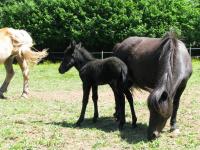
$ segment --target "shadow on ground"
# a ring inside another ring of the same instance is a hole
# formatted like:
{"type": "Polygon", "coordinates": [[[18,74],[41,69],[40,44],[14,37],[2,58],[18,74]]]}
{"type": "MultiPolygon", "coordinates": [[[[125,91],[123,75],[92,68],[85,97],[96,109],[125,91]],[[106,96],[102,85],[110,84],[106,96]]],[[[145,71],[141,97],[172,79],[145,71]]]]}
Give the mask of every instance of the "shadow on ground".
{"type": "MultiPolygon", "coordinates": [[[[113,118],[109,117],[100,117],[96,123],[93,123],[92,118],[90,119],[85,119],[81,126],[79,127],[75,127],[74,123],[66,122],[68,121],[56,122],[52,122],[46,123],[44,124],[49,124],[56,125],[68,128],[72,128],[87,129],[94,129],[101,130],[105,132],[113,132],[118,130],[117,122],[115,122],[113,118]]],[[[131,125],[131,123],[127,122],[129,123],[126,123],[122,131],[120,131],[120,137],[124,140],[131,144],[136,143],[143,141],[143,142],[147,142],[146,134],[147,132],[147,125],[145,124],[140,124],[142,123],[137,124],[137,127],[133,129],[131,125]]]]}

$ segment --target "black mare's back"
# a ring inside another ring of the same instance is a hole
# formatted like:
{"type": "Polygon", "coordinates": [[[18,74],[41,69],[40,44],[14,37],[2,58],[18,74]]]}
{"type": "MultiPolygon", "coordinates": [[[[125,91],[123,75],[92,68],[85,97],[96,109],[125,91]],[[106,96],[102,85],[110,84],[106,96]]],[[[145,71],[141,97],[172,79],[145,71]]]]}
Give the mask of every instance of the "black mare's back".
{"type": "Polygon", "coordinates": [[[120,81],[120,80],[125,83],[126,81],[128,70],[126,64],[116,57],[110,57],[102,60],[100,59],[95,59],[91,61],[90,61],[85,65],[82,67],[79,73],[81,78],[83,82],[88,82],[95,85],[109,84],[112,82],[116,81],[120,81]]]}

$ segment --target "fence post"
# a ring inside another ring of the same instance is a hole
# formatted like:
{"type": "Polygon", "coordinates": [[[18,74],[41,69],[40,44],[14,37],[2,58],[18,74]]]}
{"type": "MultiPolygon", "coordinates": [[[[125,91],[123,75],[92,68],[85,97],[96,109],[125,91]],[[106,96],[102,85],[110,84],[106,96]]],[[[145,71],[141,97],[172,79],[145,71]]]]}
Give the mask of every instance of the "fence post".
{"type": "Polygon", "coordinates": [[[103,61],[104,56],[103,55],[103,49],[101,52],[101,58],[103,61]]]}

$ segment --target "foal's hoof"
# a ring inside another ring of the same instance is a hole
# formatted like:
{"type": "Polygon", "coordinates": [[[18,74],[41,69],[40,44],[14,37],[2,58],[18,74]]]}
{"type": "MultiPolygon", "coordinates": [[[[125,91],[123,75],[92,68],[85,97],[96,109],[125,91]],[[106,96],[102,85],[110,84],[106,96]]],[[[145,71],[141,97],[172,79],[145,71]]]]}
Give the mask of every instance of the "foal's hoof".
{"type": "Polygon", "coordinates": [[[76,123],[75,122],[74,127],[80,127],[82,125],[80,123],[76,123]]]}
{"type": "Polygon", "coordinates": [[[117,113],[115,113],[117,112],[113,113],[113,117],[116,118],[117,118],[117,113]]]}
{"type": "Polygon", "coordinates": [[[93,123],[96,123],[98,119],[97,118],[93,118],[93,123]]]}
{"type": "Polygon", "coordinates": [[[133,124],[132,125],[132,129],[136,128],[137,126],[137,124],[135,123],[133,124]]]}
{"type": "Polygon", "coordinates": [[[27,99],[29,96],[27,93],[23,93],[21,96],[21,98],[23,98],[27,99]]]}
{"type": "Polygon", "coordinates": [[[80,127],[81,126],[81,122],[83,121],[78,120],[75,125],[75,127],[80,127]]]}
{"type": "Polygon", "coordinates": [[[5,97],[2,93],[0,96],[0,99],[7,99],[7,97],[5,97]]]}
{"type": "Polygon", "coordinates": [[[119,115],[116,113],[114,113],[113,116],[115,119],[115,121],[119,121],[120,119],[119,115]]]}
{"type": "Polygon", "coordinates": [[[120,130],[118,131],[122,131],[123,129],[124,124],[123,123],[119,123],[118,129],[120,130]]]}

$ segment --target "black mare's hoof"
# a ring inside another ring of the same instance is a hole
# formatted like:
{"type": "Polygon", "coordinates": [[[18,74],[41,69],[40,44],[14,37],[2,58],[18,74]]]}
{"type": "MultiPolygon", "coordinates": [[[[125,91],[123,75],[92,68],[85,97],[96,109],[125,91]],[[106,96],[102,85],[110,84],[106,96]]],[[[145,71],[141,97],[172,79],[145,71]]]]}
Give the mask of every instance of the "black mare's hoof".
{"type": "Polygon", "coordinates": [[[176,124],[175,126],[174,124],[172,127],[171,125],[170,132],[171,132],[175,131],[177,128],[176,124]]]}

